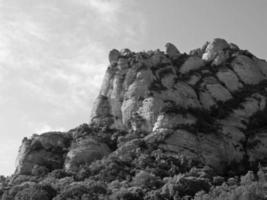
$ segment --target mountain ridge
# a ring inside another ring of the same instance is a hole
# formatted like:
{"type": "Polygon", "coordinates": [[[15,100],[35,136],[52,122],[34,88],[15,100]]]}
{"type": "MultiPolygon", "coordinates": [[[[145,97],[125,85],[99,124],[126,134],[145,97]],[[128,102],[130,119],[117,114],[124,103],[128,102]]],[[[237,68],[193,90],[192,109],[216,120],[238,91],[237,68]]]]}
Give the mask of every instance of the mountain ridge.
{"type": "Polygon", "coordinates": [[[14,175],[4,183],[6,189],[2,191],[2,199],[31,199],[29,191],[41,191],[42,197],[37,196],[33,199],[61,200],[66,199],[205,199],[223,199],[220,195],[233,196],[233,191],[238,194],[235,199],[264,199],[266,194],[264,188],[265,178],[263,165],[267,164],[267,88],[267,62],[259,59],[246,50],[242,50],[236,45],[218,37],[201,48],[193,50],[188,54],[182,53],[171,43],[165,44],[165,51],[132,52],[128,49],[118,50],[111,50],[108,57],[110,64],[107,70],[98,96],[93,107],[89,123],[81,125],[67,132],[50,132],[24,139],[20,148],[14,175]],[[248,197],[243,197],[240,192],[245,189],[248,197]]]}

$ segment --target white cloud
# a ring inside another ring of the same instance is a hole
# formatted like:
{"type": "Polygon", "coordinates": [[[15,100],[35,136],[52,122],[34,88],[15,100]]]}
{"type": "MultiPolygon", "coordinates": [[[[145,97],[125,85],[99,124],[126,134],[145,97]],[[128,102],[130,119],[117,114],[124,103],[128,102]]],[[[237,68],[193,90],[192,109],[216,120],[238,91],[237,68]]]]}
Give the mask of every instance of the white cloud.
{"type": "Polygon", "coordinates": [[[102,14],[112,14],[118,11],[120,7],[120,1],[118,0],[91,0],[87,1],[90,6],[98,12],[102,14]]]}
{"type": "Polygon", "coordinates": [[[39,125],[39,127],[34,129],[34,133],[40,134],[43,133],[53,131],[61,131],[59,132],[67,131],[63,128],[61,127],[57,128],[59,127],[51,127],[51,126],[47,124],[42,124],[44,125],[39,125]]]}
{"type": "MultiPolygon", "coordinates": [[[[29,136],[35,132],[42,132],[54,130],[66,130],[74,126],[87,121],[90,115],[89,111],[101,85],[103,75],[108,64],[108,51],[113,48],[120,47],[128,47],[141,41],[144,28],[144,24],[140,22],[140,14],[130,9],[130,5],[120,0],[109,1],[101,0],[14,0],[0,1],[0,98],[0,107],[2,118],[0,115],[0,132],[10,132],[13,138],[17,137],[16,142],[21,140],[24,136],[29,136]],[[11,126],[16,121],[17,126],[11,126]]],[[[12,164],[18,148],[0,149],[6,152],[0,155],[0,161],[6,153],[13,152],[8,159],[12,164]]],[[[0,136],[0,141],[4,141],[4,136],[0,136]]],[[[0,163],[0,168],[7,166],[0,163]]]]}
{"type": "MultiPolygon", "coordinates": [[[[88,96],[96,95],[107,64],[107,58],[108,50],[113,48],[114,44],[121,46],[128,46],[129,43],[134,43],[138,42],[137,36],[142,33],[144,25],[140,22],[138,13],[134,13],[130,10],[126,12],[127,6],[120,0],[109,1],[107,0],[97,0],[79,1],[75,3],[74,0],[60,1],[56,3],[50,0],[46,1],[40,0],[35,1],[29,0],[13,0],[2,3],[0,11],[4,11],[0,18],[1,25],[0,30],[0,71],[2,67],[7,71],[4,76],[1,74],[0,81],[5,83],[0,86],[0,94],[16,99],[18,95],[10,92],[19,87],[20,93],[26,93],[29,98],[37,98],[36,100],[67,109],[71,103],[73,109],[87,105],[85,94],[88,93],[88,96]],[[101,20],[103,15],[107,15],[111,20],[109,24],[101,20]],[[89,12],[85,12],[87,9],[95,11],[96,16],[89,12]],[[133,23],[125,23],[127,19],[133,23]],[[31,3],[31,9],[26,5],[31,3]],[[122,13],[122,6],[124,9],[122,13]]],[[[24,95],[23,99],[27,100],[24,95]]]]}

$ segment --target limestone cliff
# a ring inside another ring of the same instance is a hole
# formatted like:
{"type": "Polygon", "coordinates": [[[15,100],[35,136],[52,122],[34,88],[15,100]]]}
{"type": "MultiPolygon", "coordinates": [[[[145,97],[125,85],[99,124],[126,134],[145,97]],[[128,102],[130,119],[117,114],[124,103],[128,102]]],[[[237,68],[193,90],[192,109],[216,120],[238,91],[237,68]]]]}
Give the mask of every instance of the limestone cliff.
{"type": "MultiPolygon", "coordinates": [[[[34,136],[29,139],[24,139],[18,155],[16,171],[10,183],[20,187],[22,191],[47,182],[57,191],[53,200],[68,199],[99,199],[104,196],[108,199],[178,199],[188,197],[192,199],[197,192],[203,191],[210,195],[210,199],[215,199],[211,185],[219,185],[226,181],[228,177],[241,175],[252,169],[245,178],[252,182],[263,175],[255,175],[254,171],[261,170],[257,166],[267,164],[267,62],[256,57],[246,50],[242,50],[236,45],[221,39],[216,39],[205,44],[202,48],[192,50],[189,54],[181,53],[172,43],[167,43],[164,51],[131,52],[128,48],[121,51],[113,49],[109,55],[109,64],[98,96],[93,107],[89,123],[80,126],[65,133],[52,132],[34,136]],[[107,193],[98,193],[94,196],[88,185],[99,180],[107,193]],[[72,198],[67,186],[78,184],[79,194],[72,198]],[[122,188],[126,189],[126,197],[117,191],[122,188]],[[25,185],[26,180],[34,183],[25,185]]],[[[6,190],[4,199],[15,198],[19,199],[21,194],[12,190],[6,190]]],[[[227,183],[230,186],[239,184],[236,178],[230,178],[227,183]]]]}
{"type": "Polygon", "coordinates": [[[236,45],[227,43],[224,39],[217,39],[208,43],[200,49],[194,50],[188,55],[180,53],[174,46],[168,43],[164,52],[158,50],[154,51],[134,53],[128,50],[119,51],[113,50],[109,54],[110,64],[107,70],[100,93],[96,101],[92,114],[91,123],[97,126],[104,126],[117,129],[138,131],[146,133],[145,142],[153,142],[160,135],[164,135],[161,139],[159,147],[166,151],[182,155],[199,162],[207,164],[221,171],[233,164],[246,164],[259,161],[263,162],[267,155],[264,134],[267,130],[263,127],[265,122],[254,123],[266,113],[267,63],[263,60],[257,58],[247,51],[240,50],[236,45]]]}

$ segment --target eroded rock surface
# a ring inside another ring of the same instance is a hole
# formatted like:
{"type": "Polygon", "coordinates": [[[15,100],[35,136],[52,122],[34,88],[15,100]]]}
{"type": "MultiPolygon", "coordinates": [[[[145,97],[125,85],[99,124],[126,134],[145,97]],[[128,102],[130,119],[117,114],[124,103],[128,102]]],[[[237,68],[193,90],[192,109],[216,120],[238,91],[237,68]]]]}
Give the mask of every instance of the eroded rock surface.
{"type": "Polygon", "coordinates": [[[33,175],[37,173],[35,172],[41,170],[47,173],[56,169],[64,169],[66,172],[73,173],[77,172],[83,165],[88,165],[94,161],[102,158],[107,155],[111,152],[110,148],[96,136],[95,129],[88,126],[88,125],[84,124],[80,126],[67,132],[50,132],[39,135],[33,135],[30,139],[24,138],[17,157],[16,170],[15,174],[22,175],[33,175]]]}
{"type": "Polygon", "coordinates": [[[64,161],[64,155],[67,151],[69,147],[71,139],[69,135],[67,134],[56,132],[48,132],[50,133],[45,133],[41,135],[33,135],[30,139],[24,138],[18,154],[16,166],[16,174],[31,174],[35,166],[43,166],[49,169],[50,171],[55,169],[59,169],[63,167],[64,161]]]}
{"type": "Polygon", "coordinates": [[[265,134],[261,133],[256,136],[246,133],[247,126],[255,114],[265,109],[266,93],[266,63],[246,51],[240,50],[237,46],[222,39],[217,38],[203,46],[203,49],[196,50],[189,55],[180,53],[173,44],[166,44],[166,53],[158,50],[147,53],[143,52],[120,55],[116,63],[109,67],[99,96],[94,110],[100,110],[100,112],[93,112],[91,123],[106,122],[104,126],[124,130],[142,131],[154,136],[165,131],[173,133],[162,139],[160,147],[167,151],[185,155],[191,159],[210,165],[219,171],[223,171],[228,166],[234,163],[242,163],[245,159],[256,161],[255,152],[262,152],[265,158],[266,153],[260,145],[252,147],[246,143],[252,144],[250,137],[256,138],[265,134]]]}
{"type": "Polygon", "coordinates": [[[85,164],[89,165],[91,163],[96,160],[98,160],[109,154],[111,152],[108,146],[107,145],[96,140],[89,136],[81,138],[75,140],[72,145],[71,149],[69,151],[66,156],[64,167],[67,172],[77,172],[81,166],[85,164]]]}
{"type": "MultiPolygon", "coordinates": [[[[58,193],[54,199],[82,198],[89,199],[94,199],[98,196],[114,199],[184,199],[207,199],[216,199],[218,193],[216,188],[223,188],[226,198],[236,193],[241,197],[252,194],[239,191],[265,190],[259,187],[259,182],[267,181],[264,170],[261,166],[267,164],[267,62],[256,57],[246,50],[240,50],[237,46],[222,39],[218,38],[206,43],[202,48],[192,50],[189,54],[181,53],[172,43],[167,43],[164,51],[159,50],[144,52],[133,52],[128,49],[118,50],[111,50],[108,58],[109,64],[99,93],[93,106],[89,123],[80,126],[65,133],[52,132],[34,136],[29,139],[24,139],[19,152],[15,176],[11,182],[15,184],[25,183],[26,191],[31,190],[28,185],[37,185],[39,179],[43,183],[52,182],[58,193]],[[239,180],[238,176],[249,170],[259,170],[257,176],[251,171],[239,180]],[[226,192],[225,187],[233,188],[226,192]],[[253,184],[249,190],[247,184],[253,184]]],[[[9,197],[3,200],[10,200],[16,196],[17,185],[3,194],[9,197]]],[[[248,196],[250,200],[261,199],[248,196]]],[[[25,191],[17,195],[27,195],[25,191]]]]}

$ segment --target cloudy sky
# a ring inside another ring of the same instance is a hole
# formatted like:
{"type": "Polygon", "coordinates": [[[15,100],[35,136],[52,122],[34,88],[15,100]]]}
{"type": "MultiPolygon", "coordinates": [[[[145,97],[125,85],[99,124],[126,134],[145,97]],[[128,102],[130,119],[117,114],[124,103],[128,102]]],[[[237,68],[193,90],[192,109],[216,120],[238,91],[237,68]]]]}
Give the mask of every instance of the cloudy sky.
{"type": "Polygon", "coordinates": [[[165,42],[173,42],[181,52],[185,52],[201,46],[207,41],[217,37],[221,37],[239,45],[241,48],[248,49],[260,58],[267,59],[267,11],[267,0],[200,0],[61,0],[0,0],[0,174],[8,175],[14,171],[15,159],[22,137],[51,130],[67,130],[88,121],[93,100],[96,96],[105,70],[108,64],[107,56],[109,51],[114,48],[121,49],[126,47],[134,50],[163,49],[165,42]]]}

